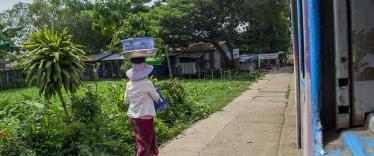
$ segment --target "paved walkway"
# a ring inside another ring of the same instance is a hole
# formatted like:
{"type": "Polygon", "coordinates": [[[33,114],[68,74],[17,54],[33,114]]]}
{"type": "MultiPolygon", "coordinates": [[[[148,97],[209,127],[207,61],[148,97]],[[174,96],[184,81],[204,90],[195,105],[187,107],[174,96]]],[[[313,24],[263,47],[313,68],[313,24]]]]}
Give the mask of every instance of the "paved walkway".
{"type": "Polygon", "coordinates": [[[291,68],[287,67],[275,72],[266,75],[265,78],[252,85],[249,89],[240,96],[235,99],[221,111],[213,114],[208,118],[197,123],[176,138],[168,144],[161,148],[160,156],[248,156],[252,155],[261,156],[296,156],[300,153],[296,148],[296,124],[293,84],[293,76],[291,73],[291,68]]]}

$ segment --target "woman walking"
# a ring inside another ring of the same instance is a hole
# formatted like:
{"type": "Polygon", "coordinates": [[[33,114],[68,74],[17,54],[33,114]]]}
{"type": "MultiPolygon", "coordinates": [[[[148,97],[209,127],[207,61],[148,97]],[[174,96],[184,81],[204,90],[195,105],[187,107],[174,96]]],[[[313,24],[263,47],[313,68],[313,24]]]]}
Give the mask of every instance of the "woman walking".
{"type": "Polygon", "coordinates": [[[127,84],[125,91],[125,100],[128,105],[129,103],[128,114],[130,118],[133,129],[134,134],[137,148],[136,155],[139,156],[158,156],[158,148],[156,138],[154,123],[154,118],[156,115],[155,107],[154,106],[154,101],[158,101],[160,97],[151,81],[147,79],[148,75],[153,71],[153,67],[144,63],[146,58],[142,57],[143,58],[131,58],[132,68],[126,72],[127,77],[131,80],[127,84]]]}

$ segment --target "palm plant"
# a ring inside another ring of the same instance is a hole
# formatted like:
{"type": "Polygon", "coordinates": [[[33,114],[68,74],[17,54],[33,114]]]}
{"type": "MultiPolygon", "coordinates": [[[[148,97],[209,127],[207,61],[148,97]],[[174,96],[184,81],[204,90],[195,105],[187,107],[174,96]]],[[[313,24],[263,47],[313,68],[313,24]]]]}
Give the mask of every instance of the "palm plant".
{"type": "Polygon", "coordinates": [[[66,28],[61,31],[58,31],[54,28],[44,28],[39,31],[32,34],[28,42],[22,44],[22,49],[28,51],[28,54],[23,58],[22,64],[27,75],[27,80],[31,86],[31,84],[35,84],[39,91],[39,94],[44,96],[48,101],[52,97],[58,96],[65,113],[66,118],[70,118],[66,103],[62,94],[63,88],[68,93],[75,93],[82,83],[80,77],[85,68],[84,65],[85,53],[82,49],[82,46],[74,44],[72,41],[72,36],[68,34],[68,32],[66,28]]]}

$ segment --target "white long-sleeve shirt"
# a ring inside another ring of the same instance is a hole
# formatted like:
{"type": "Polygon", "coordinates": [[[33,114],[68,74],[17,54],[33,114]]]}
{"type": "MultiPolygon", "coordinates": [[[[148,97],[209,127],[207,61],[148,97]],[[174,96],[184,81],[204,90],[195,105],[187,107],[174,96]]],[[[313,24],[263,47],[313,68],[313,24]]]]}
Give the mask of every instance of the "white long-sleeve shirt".
{"type": "Polygon", "coordinates": [[[134,81],[129,81],[127,84],[125,91],[125,100],[127,104],[129,104],[128,112],[127,112],[129,117],[132,118],[141,118],[147,116],[156,116],[156,112],[154,106],[154,101],[159,101],[160,97],[151,81],[147,79],[142,79],[144,80],[134,81]]]}

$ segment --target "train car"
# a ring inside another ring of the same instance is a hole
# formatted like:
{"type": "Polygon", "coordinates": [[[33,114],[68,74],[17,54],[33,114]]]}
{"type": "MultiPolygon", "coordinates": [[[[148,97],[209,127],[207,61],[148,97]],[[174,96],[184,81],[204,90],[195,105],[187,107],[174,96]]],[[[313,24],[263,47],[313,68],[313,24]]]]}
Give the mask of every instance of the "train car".
{"type": "Polygon", "coordinates": [[[298,146],[302,149],[304,156],[315,155],[374,155],[374,139],[373,134],[374,120],[373,116],[374,110],[374,0],[291,0],[292,30],[296,87],[298,146]]]}

